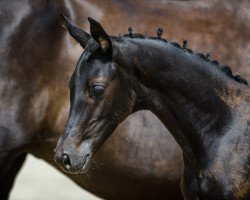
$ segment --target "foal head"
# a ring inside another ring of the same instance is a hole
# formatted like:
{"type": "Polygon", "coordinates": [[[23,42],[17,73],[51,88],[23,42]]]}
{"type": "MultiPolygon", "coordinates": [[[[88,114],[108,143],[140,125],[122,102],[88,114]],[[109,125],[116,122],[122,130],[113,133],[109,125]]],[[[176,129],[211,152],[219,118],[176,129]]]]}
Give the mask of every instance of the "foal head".
{"type": "MultiPolygon", "coordinates": [[[[187,111],[194,107],[193,104],[197,104],[195,113],[209,113],[213,109],[217,109],[218,104],[224,112],[225,103],[220,99],[215,91],[220,90],[223,92],[223,86],[233,79],[243,84],[247,84],[246,80],[238,76],[233,75],[230,68],[226,66],[220,67],[218,61],[212,61],[209,56],[201,54],[194,54],[187,46],[186,41],[182,48],[177,43],[169,42],[161,38],[161,31],[159,30],[158,37],[145,38],[139,34],[132,34],[130,29],[130,33],[121,37],[109,37],[99,23],[89,17],[91,34],[90,35],[72,24],[68,19],[64,17],[65,25],[71,34],[81,45],[85,49],[79,60],[69,83],[71,104],[68,122],[55,150],[55,159],[65,170],[76,173],[85,172],[89,167],[91,162],[91,158],[94,153],[105,141],[119,124],[128,116],[136,110],[147,109],[155,113],[160,118],[171,132],[175,131],[180,134],[183,130],[191,132],[204,125],[202,120],[198,126],[194,117],[183,118],[184,114],[191,113],[186,111],[178,112],[180,107],[184,107],[187,111]],[[187,126],[184,128],[179,125],[181,118],[187,126]],[[188,102],[185,95],[189,98],[188,102]]],[[[208,118],[204,117],[204,121],[208,118]]]]}
{"type": "Polygon", "coordinates": [[[94,153],[105,141],[111,134],[120,122],[133,112],[137,98],[135,92],[136,88],[133,83],[134,79],[126,74],[120,65],[113,59],[119,54],[117,48],[113,39],[108,36],[99,23],[90,18],[89,19],[91,30],[91,35],[90,35],[74,25],[64,16],[65,25],[69,32],[81,45],[85,49],[79,59],[74,72],[69,82],[70,96],[71,106],[67,124],[55,150],[55,159],[67,172],[76,173],[86,172],[89,168],[91,164],[91,158],[94,153]]]}

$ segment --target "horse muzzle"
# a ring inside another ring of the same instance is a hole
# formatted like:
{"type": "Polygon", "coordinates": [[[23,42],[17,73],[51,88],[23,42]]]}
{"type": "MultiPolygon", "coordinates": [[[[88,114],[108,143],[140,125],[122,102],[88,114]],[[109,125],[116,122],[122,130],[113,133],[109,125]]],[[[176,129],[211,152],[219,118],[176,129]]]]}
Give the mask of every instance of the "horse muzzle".
{"type": "Polygon", "coordinates": [[[56,162],[65,172],[70,173],[78,174],[79,173],[87,173],[88,169],[90,168],[92,155],[91,149],[91,145],[88,143],[83,143],[79,146],[77,147],[71,143],[61,143],[61,140],[59,140],[58,144],[54,151],[55,153],[54,158],[56,162]]]}

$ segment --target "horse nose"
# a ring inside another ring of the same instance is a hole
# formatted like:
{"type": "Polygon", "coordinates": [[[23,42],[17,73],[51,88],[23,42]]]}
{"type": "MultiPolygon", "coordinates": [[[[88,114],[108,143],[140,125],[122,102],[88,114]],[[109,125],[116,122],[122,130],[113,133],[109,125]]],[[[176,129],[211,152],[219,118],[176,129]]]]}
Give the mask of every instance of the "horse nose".
{"type": "Polygon", "coordinates": [[[69,154],[63,153],[62,158],[62,163],[64,167],[68,170],[71,168],[71,164],[70,159],[68,155],[69,154]]]}

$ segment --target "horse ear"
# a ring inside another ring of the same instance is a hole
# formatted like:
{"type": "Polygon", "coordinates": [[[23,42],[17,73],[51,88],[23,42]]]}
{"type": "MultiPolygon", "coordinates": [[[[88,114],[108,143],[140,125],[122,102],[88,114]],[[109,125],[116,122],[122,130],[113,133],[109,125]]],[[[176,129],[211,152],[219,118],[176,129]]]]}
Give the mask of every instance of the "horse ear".
{"type": "Polygon", "coordinates": [[[112,52],[112,45],[110,37],[108,35],[103,28],[98,22],[93,19],[89,17],[88,18],[88,19],[90,23],[90,29],[91,35],[99,44],[103,52],[112,52]]]}
{"type": "Polygon", "coordinates": [[[70,35],[78,42],[79,42],[82,47],[85,48],[88,41],[91,37],[92,36],[80,28],[76,26],[73,24],[72,23],[66,16],[62,15],[61,14],[61,18],[63,19],[63,27],[64,25],[67,29],[70,35]]]}

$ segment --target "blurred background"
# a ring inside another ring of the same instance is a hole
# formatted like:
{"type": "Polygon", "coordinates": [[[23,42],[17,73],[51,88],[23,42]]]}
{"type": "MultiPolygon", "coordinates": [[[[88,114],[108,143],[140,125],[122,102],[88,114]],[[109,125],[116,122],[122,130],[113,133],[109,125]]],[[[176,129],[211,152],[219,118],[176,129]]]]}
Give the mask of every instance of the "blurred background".
{"type": "MultiPolygon", "coordinates": [[[[162,27],[164,31],[162,37],[182,44],[182,40],[188,40],[188,46],[196,52],[208,53],[212,51],[212,58],[230,66],[235,74],[237,72],[243,77],[250,81],[250,0],[228,1],[217,0],[185,1],[149,0],[33,0],[0,0],[0,61],[0,80],[8,80],[8,87],[0,82],[0,110],[1,126],[6,127],[13,131],[9,141],[0,137],[0,147],[8,144],[8,149],[12,150],[6,154],[0,151],[0,171],[9,170],[14,178],[17,170],[1,164],[10,162],[19,167],[12,159],[22,155],[29,154],[15,182],[10,198],[12,200],[97,199],[84,190],[85,189],[105,199],[160,199],[157,195],[166,195],[171,199],[181,199],[180,195],[179,184],[182,168],[181,150],[167,130],[152,113],[144,111],[135,114],[124,122],[98,152],[95,157],[98,168],[98,173],[93,173],[91,179],[82,175],[61,174],[60,169],[53,160],[53,151],[65,125],[69,108],[69,100],[68,81],[76,63],[83,49],[72,39],[60,25],[60,14],[64,13],[76,24],[89,32],[88,16],[98,20],[109,34],[116,35],[128,32],[127,28],[132,27],[134,32],[156,36],[157,27],[162,27]],[[5,100],[3,96],[13,98],[5,100]],[[7,73],[8,77],[2,77],[7,73]]],[[[7,174],[0,181],[0,198],[7,179],[11,175],[7,174]]]]}
{"type": "Polygon", "coordinates": [[[38,159],[31,155],[29,155],[26,160],[23,166],[16,179],[12,192],[10,196],[10,200],[54,200],[58,199],[63,200],[96,200],[101,199],[84,190],[81,188],[71,180],[42,160],[38,159]]]}

